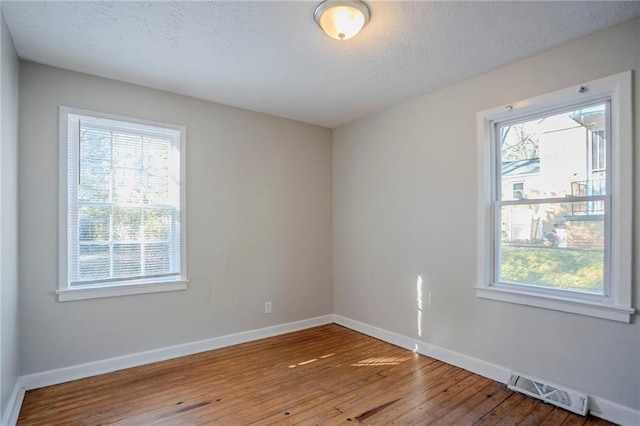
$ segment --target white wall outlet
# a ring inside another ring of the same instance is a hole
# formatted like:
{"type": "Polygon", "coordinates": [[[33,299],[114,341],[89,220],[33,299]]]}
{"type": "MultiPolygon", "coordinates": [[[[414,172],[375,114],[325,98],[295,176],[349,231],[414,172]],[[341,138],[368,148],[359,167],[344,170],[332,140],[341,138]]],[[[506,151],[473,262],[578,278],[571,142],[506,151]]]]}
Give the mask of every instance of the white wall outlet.
{"type": "Polygon", "coordinates": [[[270,314],[272,311],[272,302],[270,301],[266,301],[268,302],[265,302],[264,310],[265,314],[270,314]]]}

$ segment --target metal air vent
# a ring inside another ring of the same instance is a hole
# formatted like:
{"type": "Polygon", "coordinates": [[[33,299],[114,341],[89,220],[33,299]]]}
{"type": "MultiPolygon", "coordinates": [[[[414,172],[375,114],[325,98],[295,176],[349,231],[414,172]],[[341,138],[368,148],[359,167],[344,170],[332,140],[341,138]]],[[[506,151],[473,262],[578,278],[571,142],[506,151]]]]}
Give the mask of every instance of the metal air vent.
{"type": "Polygon", "coordinates": [[[528,377],[518,373],[512,373],[508,383],[508,388],[514,391],[522,393],[542,400],[546,402],[568,410],[584,416],[588,411],[588,397],[586,394],[573,390],[561,387],[551,383],[532,377],[528,377]]]}

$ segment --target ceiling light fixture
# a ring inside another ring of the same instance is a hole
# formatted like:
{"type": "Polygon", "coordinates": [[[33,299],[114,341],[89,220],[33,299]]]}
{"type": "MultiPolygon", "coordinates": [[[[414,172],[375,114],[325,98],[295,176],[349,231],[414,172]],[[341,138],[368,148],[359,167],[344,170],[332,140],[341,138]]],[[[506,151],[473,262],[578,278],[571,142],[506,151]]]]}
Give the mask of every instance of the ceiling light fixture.
{"type": "Polygon", "coordinates": [[[357,34],[369,21],[370,17],[369,9],[362,1],[356,0],[325,0],[316,9],[314,13],[314,18],[316,22],[325,33],[331,37],[338,40],[346,40],[351,38],[357,34]]]}

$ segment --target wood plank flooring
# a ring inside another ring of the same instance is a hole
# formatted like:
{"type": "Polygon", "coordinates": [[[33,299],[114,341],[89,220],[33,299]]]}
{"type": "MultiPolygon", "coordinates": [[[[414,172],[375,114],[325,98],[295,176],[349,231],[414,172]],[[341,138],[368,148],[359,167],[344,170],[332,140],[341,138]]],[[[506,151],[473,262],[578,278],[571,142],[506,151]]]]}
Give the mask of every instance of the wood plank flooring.
{"type": "Polygon", "coordinates": [[[504,385],[428,357],[424,357],[337,325],[331,324],[280,336],[30,391],[26,393],[18,425],[357,425],[452,425],[608,425],[612,424],[592,417],[583,417],[510,391],[504,385]]]}

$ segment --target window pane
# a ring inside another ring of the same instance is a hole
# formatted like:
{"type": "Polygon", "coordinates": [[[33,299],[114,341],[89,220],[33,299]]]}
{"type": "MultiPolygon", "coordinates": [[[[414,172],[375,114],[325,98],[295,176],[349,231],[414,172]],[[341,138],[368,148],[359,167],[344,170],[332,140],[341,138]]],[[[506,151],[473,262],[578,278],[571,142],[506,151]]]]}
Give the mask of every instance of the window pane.
{"type": "Polygon", "coordinates": [[[108,202],[110,197],[111,177],[110,167],[111,165],[111,139],[110,132],[85,127],[81,121],[79,145],[80,166],[79,175],[78,197],[80,201],[108,202]]]}
{"type": "Polygon", "coordinates": [[[548,287],[558,289],[600,294],[604,294],[604,215],[572,215],[572,202],[501,206],[501,238],[498,248],[497,281],[548,287]]]}
{"type": "Polygon", "coordinates": [[[113,164],[119,167],[123,167],[136,169],[140,169],[142,165],[142,138],[143,137],[131,134],[117,133],[114,132],[113,137],[113,164]]]}
{"type": "Polygon", "coordinates": [[[168,241],[170,236],[170,224],[171,216],[169,211],[165,209],[152,209],[148,208],[144,210],[144,219],[145,223],[144,228],[144,237],[145,241],[168,241]]]}
{"type": "Polygon", "coordinates": [[[152,174],[159,175],[167,175],[169,172],[169,153],[171,146],[170,140],[166,139],[159,139],[144,137],[144,151],[143,162],[145,170],[152,174]]]}
{"type": "Polygon", "coordinates": [[[81,123],[80,138],[80,163],[83,165],[88,165],[104,167],[109,167],[111,162],[111,132],[102,130],[89,128],[81,123]]]}
{"type": "Polygon", "coordinates": [[[168,184],[169,180],[168,176],[159,176],[147,174],[143,180],[144,202],[146,204],[170,204],[171,201],[169,197],[168,184]]]}
{"type": "Polygon", "coordinates": [[[161,243],[159,244],[149,244],[145,245],[145,268],[146,274],[161,274],[170,272],[170,247],[168,243],[161,243]]]}
{"type": "Polygon", "coordinates": [[[81,164],[79,176],[78,195],[79,201],[102,202],[108,202],[110,198],[111,176],[110,169],[88,163],[89,164],[81,164]]]}
{"type": "Polygon", "coordinates": [[[108,242],[110,233],[110,208],[95,207],[87,206],[83,206],[79,208],[79,240],[85,242],[108,242]]]}
{"type": "Polygon", "coordinates": [[[96,280],[109,278],[110,270],[110,265],[109,246],[107,245],[88,244],[88,245],[83,244],[79,246],[79,281],[88,280],[96,280]]]}
{"type": "Polygon", "coordinates": [[[141,202],[140,175],[140,170],[132,169],[114,168],[114,186],[113,190],[114,192],[113,201],[116,203],[137,204],[141,202]]]}
{"type": "Polygon", "coordinates": [[[113,236],[113,240],[122,242],[129,241],[141,241],[141,209],[137,208],[131,208],[113,207],[113,225],[114,229],[113,236]]]}
{"type": "Polygon", "coordinates": [[[520,198],[533,199],[563,197],[571,195],[597,195],[604,194],[606,190],[606,167],[605,160],[607,103],[594,105],[530,120],[497,127],[501,169],[501,200],[511,200],[520,198]],[[517,182],[522,182],[524,186],[522,193],[515,192],[512,185],[517,182]]]}
{"type": "Polygon", "coordinates": [[[114,262],[113,267],[113,273],[114,277],[123,278],[139,276],[142,272],[141,263],[141,244],[113,244],[113,258],[114,262]]]}

